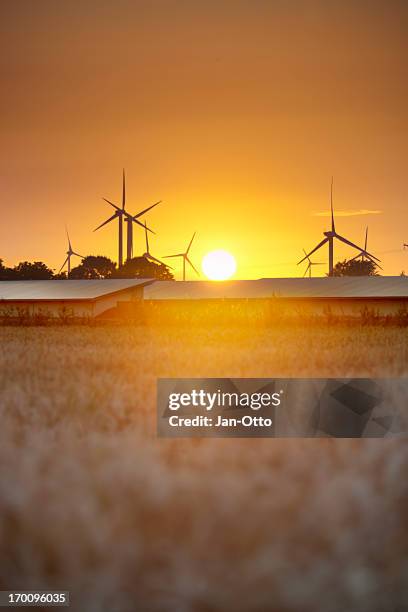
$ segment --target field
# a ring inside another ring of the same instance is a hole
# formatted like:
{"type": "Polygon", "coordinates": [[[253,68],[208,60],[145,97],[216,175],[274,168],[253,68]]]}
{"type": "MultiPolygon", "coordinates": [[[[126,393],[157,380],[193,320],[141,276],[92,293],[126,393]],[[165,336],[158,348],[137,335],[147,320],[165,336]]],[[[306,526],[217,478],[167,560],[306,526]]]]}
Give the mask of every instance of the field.
{"type": "Polygon", "coordinates": [[[400,327],[281,324],[267,328],[184,326],[163,327],[111,326],[0,327],[0,389],[1,393],[0,486],[0,589],[58,589],[71,591],[71,609],[80,612],[174,611],[181,612],[268,612],[402,612],[408,610],[408,488],[407,484],[408,450],[405,440],[252,440],[248,439],[168,440],[155,438],[156,377],[408,376],[408,329],[400,327]]]}

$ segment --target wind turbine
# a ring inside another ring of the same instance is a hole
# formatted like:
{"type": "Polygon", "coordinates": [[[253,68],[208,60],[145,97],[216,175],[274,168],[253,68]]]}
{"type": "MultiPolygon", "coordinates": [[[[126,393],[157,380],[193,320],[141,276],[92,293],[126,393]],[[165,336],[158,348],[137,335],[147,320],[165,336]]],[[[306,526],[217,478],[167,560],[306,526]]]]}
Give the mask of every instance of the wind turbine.
{"type": "Polygon", "coordinates": [[[307,258],[308,262],[305,272],[303,276],[304,278],[309,272],[309,278],[313,277],[312,276],[312,266],[317,265],[324,265],[324,263],[322,262],[312,262],[309,256],[308,257],[304,248],[303,251],[305,254],[307,258]]]}
{"type": "Polygon", "coordinates": [[[380,261],[379,259],[362,248],[353,243],[336,232],[335,225],[333,205],[333,178],[332,176],[331,187],[331,230],[329,231],[323,232],[325,237],[322,241],[303,258],[298,263],[298,265],[303,262],[314,253],[327,243],[329,248],[329,276],[332,276],[334,265],[333,266],[334,257],[334,238],[353,248],[358,250],[361,254],[363,253],[373,259],[373,260],[380,261]]]}
{"type": "Polygon", "coordinates": [[[186,251],[182,253],[171,255],[165,256],[165,258],[169,258],[182,257],[183,259],[183,281],[187,280],[186,279],[186,263],[187,261],[190,265],[199,277],[199,273],[197,269],[196,269],[191,261],[188,256],[192,243],[196,234],[196,232],[194,232],[186,251]]]}
{"type": "MultiPolygon", "coordinates": [[[[123,219],[127,224],[127,259],[132,258],[133,246],[133,222],[134,222],[144,227],[137,219],[159,203],[157,202],[139,213],[133,216],[125,210],[126,200],[126,191],[125,172],[123,169],[122,196],[122,203],[121,208],[106,198],[102,198],[115,209],[115,213],[96,228],[95,231],[117,218],[118,220],[118,264],[121,268],[123,264],[123,219]]],[[[154,233],[148,227],[147,230],[154,233]]]]}
{"type": "Polygon", "coordinates": [[[373,262],[375,266],[382,270],[381,266],[375,261],[372,258],[367,252],[368,234],[368,226],[366,227],[365,238],[365,242],[364,251],[361,252],[349,260],[350,261],[354,261],[360,258],[363,263],[366,259],[373,262]]]}
{"type": "Polygon", "coordinates": [[[174,269],[169,266],[153,256],[150,252],[149,248],[148,231],[146,221],[144,221],[143,225],[145,229],[145,233],[146,251],[143,255],[143,257],[149,261],[153,261],[165,266],[168,268],[172,269],[174,269]]]}
{"type": "Polygon", "coordinates": [[[66,227],[66,231],[68,243],[68,251],[66,252],[67,256],[59,271],[59,273],[62,271],[66,264],[68,264],[67,267],[67,278],[69,278],[71,270],[71,256],[74,255],[79,257],[83,259],[84,257],[73,250],[72,247],[69,236],[67,228],[66,227]]]}

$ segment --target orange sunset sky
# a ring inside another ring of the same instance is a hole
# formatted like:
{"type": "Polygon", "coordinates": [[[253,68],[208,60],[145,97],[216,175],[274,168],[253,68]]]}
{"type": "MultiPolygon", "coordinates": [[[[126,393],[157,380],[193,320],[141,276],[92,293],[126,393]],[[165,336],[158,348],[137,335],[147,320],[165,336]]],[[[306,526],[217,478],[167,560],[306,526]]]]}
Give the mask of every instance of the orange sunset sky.
{"type": "MultiPolygon", "coordinates": [[[[408,271],[408,251],[402,251],[402,242],[408,240],[407,138],[408,96],[408,2],[392,0],[230,0],[66,1],[20,0],[0,3],[1,136],[0,197],[1,207],[0,256],[8,266],[23,260],[41,259],[56,269],[63,263],[66,246],[64,223],[68,225],[74,249],[84,254],[105,254],[117,260],[116,224],[91,231],[112,213],[101,197],[120,200],[122,166],[127,169],[128,209],[134,214],[160,198],[164,202],[146,217],[158,236],[152,238],[151,251],[157,257],[183,250],[195,229],[198,235],[190,256],[198,266],[207,251],[222,247],[235,255],[238,265],[237,278],[303,275],[304,266],[296,266],[304,248],[310,249],[320,241],[330,219],[314,214],[328,210],[331,178],[334,174],[334,199],[339,233],[361,245],[366,224],[369,228],[369,249],[381,258],[386,275],[408,271]]],[[[135,229],[135,255],[144,250],[143,234],[135,229]]],[[[335,261],[355,253],[348,248],[335,246],[335,261]]],[[[315,261],[327,261],[327,249],[314,256],[315,261]]],[[[321,276],[328,270],[322,265],[313,271],[321,276]]]]}

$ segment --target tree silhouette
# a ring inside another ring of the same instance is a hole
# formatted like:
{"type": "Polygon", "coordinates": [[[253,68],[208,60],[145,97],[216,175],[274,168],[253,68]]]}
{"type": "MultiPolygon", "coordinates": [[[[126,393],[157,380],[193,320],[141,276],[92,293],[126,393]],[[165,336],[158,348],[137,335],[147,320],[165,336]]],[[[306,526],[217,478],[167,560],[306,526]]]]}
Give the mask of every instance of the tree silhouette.
{"type": "Polygon", "coordinates": [[[160,264],[149,260],[145,257],[141,256],[139,257],[135,257],[126,261],[124,265],[118,270],[117,269],[114,276],[117,278],[154,278],[158,280],[174,280],[174,276],[166,265],[161,263],[160,264]]]}
{"type": "Polygon", "coordinates": [[[6,280],[7,278],[8,268],[5,267],[1,258],[0,261],[0,280],[6,280]]]}
{"type": "Polygon", "coordinates": [[[15,268],[11,268],[4,266],[3,260],[1,258],[0,260],[0,281],[9,280],[18,280],[17,275],[15,268]]]}
{"type": "Polygon", "coordinates": [[[70,273],[70,279],[97,279],[112,278],[116,268],[116,263],[115,263],[107,257],[99,255],[95,256],[90,255],[84,258],[79,266],[72,269],[70,273]]]}
{"type": "Polygon", "coordinates": [[[333,269],[332,276],[340,277],[345,276],[378,276],[377,266],[376,263],[369,259],[356,259],[352,260],[345,260],[341,262],[337,262],[333,269]]]}
{"type": "Polygon", "coordinates": [[[53,271],[44,263],[39,261],[31,262],[24,261],[20,263],[13,268],[6,268],[6,280],[50,280],[53,276],[53,271]]]}
{"type": "Polygon", "coordinates": [[[0,280],[14,280],[14,272],[11,268],[7,268],[4,264],[2,259],[0,259],[0,280]]]}

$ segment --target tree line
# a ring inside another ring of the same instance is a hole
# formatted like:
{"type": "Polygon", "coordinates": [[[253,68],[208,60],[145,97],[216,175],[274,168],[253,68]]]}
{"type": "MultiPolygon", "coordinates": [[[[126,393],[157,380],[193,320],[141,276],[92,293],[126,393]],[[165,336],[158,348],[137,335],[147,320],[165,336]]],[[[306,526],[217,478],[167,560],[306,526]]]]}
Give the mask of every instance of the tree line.
{"type": "MultiPolygon", "coordinates": [[[[154,278],[160,280],[175,280],[171,270],[163,263],[159,264],[142,256],[132,258],[126,261],[122,267],[118,268],[116,263],[107,257],[100,255],[88,255],[82,259],[80,264],[72,269],[69,276],[70,279],[98,279],[121,278],[154,278]]],[[[11,268],[5,266],[2,259],[0,259],[0,280],[63,280],[68,278],[66,272],[56,272],[47,266],[44,262],[38,261],[30,262],[24,261],[11,268]]],[[[378,275],[378,268],[372,260],[360,260],[346,260],[336,263],[332,276],[369,276],[378,275]]]]}
{"type": "MultiPolygon", "coordinates": [[[[90,255],[83,258],[79,265],[71,269],[69,279],[98,279],[121,278],[154,278],[160,280],[174,280],[174,276],[168,267],[164,264],[155,263],[142,256],[129,259],[122,267],[118,269],[117,264],[107,257],[100,255],[90,255]]],[[[41,261],[28,262],[28,261],[21,262],[13,267],[6,267],[0,258],[0,280],[67,280],[67,272],[56,272],[41,261]]]]}

